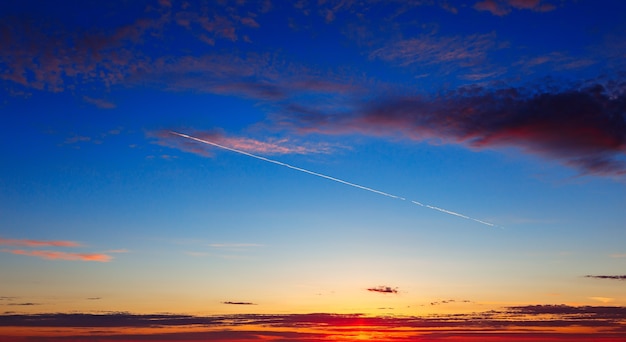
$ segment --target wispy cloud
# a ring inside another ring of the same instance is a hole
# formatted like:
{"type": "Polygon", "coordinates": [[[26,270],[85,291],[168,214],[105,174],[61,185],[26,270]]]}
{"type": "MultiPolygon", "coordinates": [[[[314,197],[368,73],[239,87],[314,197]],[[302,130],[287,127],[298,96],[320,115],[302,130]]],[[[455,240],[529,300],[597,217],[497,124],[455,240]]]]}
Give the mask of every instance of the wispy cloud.
{"type": "MultiPolygon", "coordinates": [[[[328,154],[337,147],[325,143],[321,143],[293,142],[286,138],[268,139],[264,141],[245,137],[228,136],[217,131],[196,131],[192,134],[201,139],[207,139],[234,149],[245,151],[249,153],[256,153],[268,155],[302,154],[328,154]]],[[[176,136],[171,134],[171,131],[162,130],[147,133],[149,137],[156,138],[156,143],[165,146],[179,149],[184,151],[207,156],[211,155],[209,150],[206,149],[208,145],[185,139],[181,139],[176,136]]]]}
{"type": "Polygon", "coordinates": [[[449,299],[447,300],[435,301],[430,303],[431,306],[442,305],[446,304],[461,303],[472,303],[472,301],[468,300],[461,300],[449,299]]]}
{"type": "Polygon", "coordinates": [[[78,247],[82,246],[80,243],[72,241],[58,240],[41,240],[19,239],[8,239],[0,238],[0,245],[11,246],[34,247],[45,247],[49,246],[60,247],[78,247]]]}
{"type": "Polygon", "coordinates": [[[264,245],[252,243],[213,243],[208,245],[209,247],[216,248],[238,248],[257,247],[261,247],[264,245]]]}
{"type": "Polygon", "coordinates": [[[40,250],[33,250],[11,249],[3,249],[2,252],[20,255],[34,256],[49,260],[75,260],[86,261],[107,262],[111,261],[112,257],[108,255],[104,254],[94,253],[76,253],[56,251],[40,250]]]}
{"type": "Polygon", "coordinates": [[[376,50],[371,53],[370,57],[396,62],[403,66],[406,66],[418,63],[422,64],[459,63],[465,66],[470,66],[475,65],[485,60],[488,51],[494,49],[496,46],[495,34],[484,34],[480,35],[445,37],[441,37],[430,35],[425,35],[419,38],[410,39],[398,41],[387,46],[376,50]]]}
{"type": "Polygon", "coordinates": [[[396,294],[398,293],[398,289],[387,286],[376,286],[378,287],[367,288],[367,291],[373,292],[384,293],[391,293],[396,294]]]}
{"type": "Polygon", "coordinates": [[[100,108],[105,109],[113,109],[117,106],[113,103],[103,99],[94,98],[86,96],[83,96],[83,100],[88,103],[92,104],[100,108]]]}
{"type": "Polygon", "coordinates": [[[487,11],[496,16],[504,16],[509,14],[513,9],[524,10],[531,10],[537,12],[549,12],[557,8],[552,4],[542,0],[483,0],[475,3],[474,8],[479,11],[487,11]]]}

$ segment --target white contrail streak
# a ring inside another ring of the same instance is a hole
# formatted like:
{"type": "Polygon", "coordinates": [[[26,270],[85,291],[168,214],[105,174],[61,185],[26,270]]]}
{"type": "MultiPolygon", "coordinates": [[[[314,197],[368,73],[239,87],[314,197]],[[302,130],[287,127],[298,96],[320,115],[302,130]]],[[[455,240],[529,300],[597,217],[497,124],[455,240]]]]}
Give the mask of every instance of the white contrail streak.
{"type": "MultiPolygon", "coordinates": [[[[405,198],[367,187],[339,179],[334,177],[311,171],[285,163],[260,156],[234,148],[225,146],[214,142],[194,137],[186,134],[170,131],[170,133],[178,136],[199,142],[244,155],[257,159],[278,165],[309,174],[330,180],[347,185],[378,194],[400,200],[406,200],[405,198]]],[[[411,202],[420,206],[439,211],[448,214],[475,221],[492,227],[496,225],[490,223],[466,216],[458,213],[415,201],[411,201],[411,202]]]]}

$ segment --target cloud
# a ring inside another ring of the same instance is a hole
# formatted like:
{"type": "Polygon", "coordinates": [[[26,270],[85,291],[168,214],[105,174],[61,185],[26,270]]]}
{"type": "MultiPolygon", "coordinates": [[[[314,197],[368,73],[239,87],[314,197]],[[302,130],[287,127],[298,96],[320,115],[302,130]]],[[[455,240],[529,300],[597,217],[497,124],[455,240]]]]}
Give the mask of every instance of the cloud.
{"type": "Polygon", "coordinates": [[[520,9],[531,10],[537,12],[546,12],[554,10],[556,8],[554,5],[541,0],[483,0],[475,3],[474,8],[479,11],[487,11],[496,16],[504,16],[509,14],[514,9],[522,10],[520,9]]]}
{"type": "Polygon", "coordinates": [[[237,248],[256,247],[260,247],[264,246],[260,244],[248,243],[213,243],[208,245],[209,247],[216,248],[237,248]]]}
{"type": "Polygon", "coordinates": [[[584,277],[589,278],[599,279],[618,280],[626,280],[626,275],[587,275],[584,277]]]}
{"type": "Polygon", "coordinates": [[[495,34],[475,34],[477,35],[446,37],[437,37],[430,35],[425,35],[420,38],[402,40],[374,51],[370,55],[371,58],[378,58],[383,60],[396,62],[403,66],[407,66],[419,63],[421,65],[448,63],[459,63],[464,66],[472,66],[484,61],[488,51],[496,47],[495,34]]]}
{"type": "Polygon", "coordinates": [[[388,286],[376,286],[378,287],[367,288],[367,291],[373,292],[384,293],[390,293],[397,294],[398,292],[397,288],[393,288],[388,286]]]}
{"type": "Polygon", "coordinates": [[[473,303],[469,300],[460,300],[451,299],[447,300],[444,300],[432,302],[430,304],[431,306],[447,304],[458,303],[473,303]]]}
{"type": "Polygon", "coordinates": [[[475,150],[514,147],[528,153],[555,160],[584,174],[592,174],[604,176],[618,176],[626,174],[626,118],[623,114],[626,110],[626,92],[597,83],[585,87],[557,88],[536,87],[522,88],[489,89],[478,87],[463,88],[429,97],[425,96],[383,96],[376,100],[354,104],[354,109],[347,113],[336,113],[310,110],[286,111],[282,117],[277,117],[279,124],[302,133],[341,134],[363,134],[377,136],[405,137],[411,140],[460,144],[475,150]]]}
{"type": "Polygon", "coordinates": [[[42,305],[39,303],[26,302],[22,303],[9,303],[5,305],[16,306],[31,306],[42,305]]]}
{"type": "Polygon", "coordinates": [[[613,253],[615,254],[611,254],[611,258],[626,258],[626,253],[613,253]]]}
{"type": "MultiPolygon", "coordinates": [[[[317,143],[319,144],[293,142],[286,138],[278,139],[268,139],[264,141],[243,137],[228,136],[218,131],[194,131],[191,135],[200,139],[205,139],[235,149],[244,151],[250,153],[255,153],[267,155],[305,154],[325,154],[329,153],[333,150],[333,146],[325,143],[317,143]]],[[[147,133],[148,137],[155,138],[157,144],[205,156],[211,156],[211,155],[206,145],[187,139],[183,139],[171,134],[169,130],[161,130],[147,133]]]]}
{"type": "Polygon", "coordinates": [[[44,247],[48,246],[61,247],[80,247],[81,244],[73,241],[55,240],[40,240],[18,239],[8,239],[0,238],[0,245],[11,246],[34,247],[44,247]]]}
{"type": "Polygon", "coordinates": [[[104,262],[108,262],[113,258],[110,256],[105,254],[91,253],[75,253],[55,251],[39,250],[3,249],[2,252],[11,253],[11,254],[33,256],[39,257],[43,259],[50,260],[72,260],[89,261],[104,262]]]}
{"type": "Polygon", "coordinates": [[[83,100],[88,103],[92,104],[100,108],[105,109],[113,109],[117,107],[114,103],[107,101],[103,99],[92,98],[87,96],[83,96],[83,100]]]}
{"type": "Polygon", "coordinates": [[[374,316],[370,315],[317,313],[313,314],[249,314],[202,316],[166,314],[151,314],[137,315],[126,313],[94,314],[79,313],[65,314],[5,314],[0,316],[0,327],[23,327],[42,341],[40,332],[55,328],[65,331],[73,340],[96,339],[103,341],[134,340],[184,340],[241,341],[250,339],[304,341],[312,342],[349,339],[353,337],[371,336],[386,340],[411,341],[417,340],[436,341],[443,339],[454,341],[526,341],[531,340],[552,341],[591,340],[602,342],[622,340],[625,334],[626,307],[547,305],[528,305],[464,314],[445,314],[421,316],[374,316]],[[98,334],[92,330],[106,328],[106,333],[98,334]],[[142,328],[141,336],[137,334],[137,328],[142,328]]]}
{"type": "Polygon", "coordinates": [[[257,304],[250,302],[231,301],[225,301],[221,303],[223,304],[232,305],[257,305],[257,304]]]}

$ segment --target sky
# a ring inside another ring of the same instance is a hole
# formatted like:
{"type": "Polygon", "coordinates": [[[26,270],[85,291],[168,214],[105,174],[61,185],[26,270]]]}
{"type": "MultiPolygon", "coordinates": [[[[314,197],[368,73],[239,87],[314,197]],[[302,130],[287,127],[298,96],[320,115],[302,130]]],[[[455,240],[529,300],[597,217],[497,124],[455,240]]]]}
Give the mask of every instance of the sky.
{"type": "Polygon", "coordinates": [[[49,1],[1,1],[0,7],[0,341],[147,341],[174,340],[197,341],[436,341],[556,341],[593,337],[600,342],[626,339],[626,42],[626,2],[602,0],[379,0],[49,1]]]}

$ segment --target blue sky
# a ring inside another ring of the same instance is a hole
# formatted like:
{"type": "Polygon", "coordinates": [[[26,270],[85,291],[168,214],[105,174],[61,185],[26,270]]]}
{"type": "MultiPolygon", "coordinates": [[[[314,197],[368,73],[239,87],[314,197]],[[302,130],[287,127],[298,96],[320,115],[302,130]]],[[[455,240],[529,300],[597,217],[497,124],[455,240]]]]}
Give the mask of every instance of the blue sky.
{"type": "Polygon", "coordinates": [[[624,6],[618,1],[487,0],[483,1],[246,1],[172,2],[165,0],[111,3],[27,1],[0,5],[0,85],[0,155],[0,299],[4,313],[127,312],[135,314],[168,313],[201,315],[243,313],[297,314],[314,312],[413,315],[478,312],[523,305],[626,306],[623,283],[626,258],[624,222],[626,158],[624,6]],[[173,134],[173,131],[403,198],[399,200],[173,134]],[[387,287],[398,291],[387,293],[366,290],[387,287]]]}

